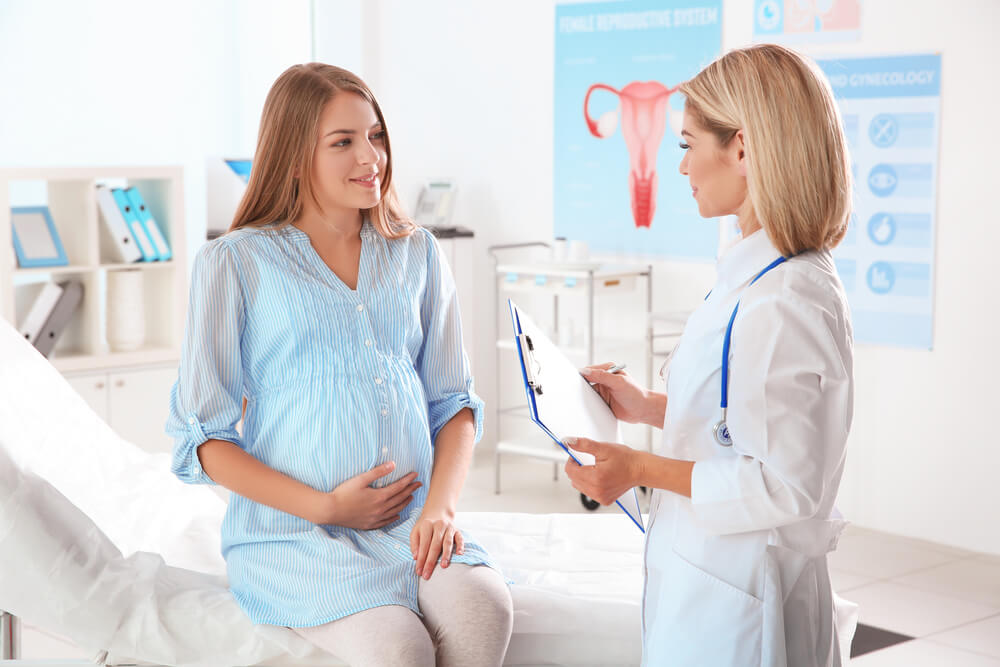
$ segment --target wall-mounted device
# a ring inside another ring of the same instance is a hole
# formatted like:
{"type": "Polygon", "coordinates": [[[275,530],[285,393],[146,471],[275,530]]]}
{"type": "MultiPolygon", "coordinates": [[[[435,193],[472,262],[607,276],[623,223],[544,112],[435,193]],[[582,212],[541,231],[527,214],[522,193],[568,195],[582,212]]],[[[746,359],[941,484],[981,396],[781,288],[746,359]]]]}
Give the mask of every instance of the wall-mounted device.
{"type": "Polygon", "coordinates": [[[414,218],[416,223],[422,226],[434,226],[443,227],[448,225],[452,216],[456,186],[453,182],[445,180],[437,180],[426,183],[421,190],[416,207],[414,218]]]}

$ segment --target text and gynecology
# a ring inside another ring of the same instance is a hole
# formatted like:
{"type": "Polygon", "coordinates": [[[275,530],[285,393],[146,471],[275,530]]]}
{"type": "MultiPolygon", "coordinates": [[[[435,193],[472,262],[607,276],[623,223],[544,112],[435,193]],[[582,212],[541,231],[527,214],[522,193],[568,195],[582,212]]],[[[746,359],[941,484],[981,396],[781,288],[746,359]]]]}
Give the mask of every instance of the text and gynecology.
{"type": "Polygon", "coordinates": [[[848,233],[833,254],[851,306],[856,342],[922,348],[932,348],[936,202],[941,76],[941,55],[935,54],[876,58],[849,58],[818,61],[830,82],[839,103],[852,157],[855,186],[854,209],[848,233]]]}
{"type": "Polygon", "coordinates": [[[621,2],[557,4],[554,121],[554,219],[555,235],[586,241],[591,249],[601,252],[707,260],[715,259],[718,239],[717,223],[701,219],[686,179],[676,171],[683,154],[678,145],[684,99],[674,94],[678,86],[719,55],[721,46],[721,0],[708,0],[694,5],[690,0],[628,0],[621,2]]]}

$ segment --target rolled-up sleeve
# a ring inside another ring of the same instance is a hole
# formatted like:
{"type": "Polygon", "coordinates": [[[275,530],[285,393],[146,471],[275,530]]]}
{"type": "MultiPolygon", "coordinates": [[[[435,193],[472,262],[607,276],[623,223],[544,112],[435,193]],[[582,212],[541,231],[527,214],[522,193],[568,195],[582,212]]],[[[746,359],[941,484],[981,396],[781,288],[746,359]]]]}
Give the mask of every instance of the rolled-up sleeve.
{"type": "Polygon", "coordinates": [[[417,232],[424,234],[427,247],[427,277],[421,310],[421,316],[424,338],[416,366],[427,396],[431,442],[434,443],[441,428],[462,409],[467,407],[473,410],[475,426],[475,443],[481,440],[483,428],[484,403],[475,393],[469,362],[463,343],[461,319],[456,288],[451,272],[434,237],[424,229],[417,232]]]}
{"type": "Polygon", "coordinates": [[[815,516],[821,507],[832,502],[842,472],[853,407],[852,343],[845,313],[838,311],[835,298],[785,291],[754,303],[740,304],[740,316],[733,327],[728,424],[733,441],[732,454],[696,462],[692,474],[692,509],[706,530],[719,534],[769,529],[815,516]]]}
{"type": "Polygon", "coordinates": [[[243,296],[232,249],[221,239],[203,246],[196,257],[193,268],[185,335],[181,356],[178,379],[171,392],[166,432],[174,439],[171,469],[185,483],[214,483],[204,472],[197,454],[197,448],[209,439],[227,440],[243,448],[243,443],[236,427],[242,416],[243,374],[240,347],[245,314],[243,296]]]}

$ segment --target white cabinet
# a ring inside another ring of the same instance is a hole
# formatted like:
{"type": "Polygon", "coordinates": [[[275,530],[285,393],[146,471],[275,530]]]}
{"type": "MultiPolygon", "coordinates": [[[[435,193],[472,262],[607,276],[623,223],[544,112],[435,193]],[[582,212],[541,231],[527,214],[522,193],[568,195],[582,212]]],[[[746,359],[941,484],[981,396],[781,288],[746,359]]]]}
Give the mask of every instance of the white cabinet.
{"type": "Polygon", "coordinates": [[[170,452],[173,441],[163,432],[168,412],[170,391],[177,377],[177,366],[164,366],[154,368],[126,369],[103,372],[68,375],[67,379],[71,385],[112,428],[121,437],[150,452],[170,452]]]}

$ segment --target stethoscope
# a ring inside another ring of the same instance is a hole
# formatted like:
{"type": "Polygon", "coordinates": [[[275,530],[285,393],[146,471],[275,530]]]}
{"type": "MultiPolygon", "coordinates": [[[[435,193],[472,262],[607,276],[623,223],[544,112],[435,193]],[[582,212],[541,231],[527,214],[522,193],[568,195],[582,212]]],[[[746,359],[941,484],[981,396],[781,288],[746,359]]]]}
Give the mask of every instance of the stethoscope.
{"type": "MultiPolygon", "coordinates": [[[[720,403],[721,413],[721,419],[713,426],[713,434],[717,443],[724,447],[731,447],[733,442],[728,429],[726,420],[728,401],[728,383],[729,353],[732,330],[739,306],[738,300],[729,320],[723,344],[721,374],[721,399],[720,403]]],[[[754,277],[747,287],[752,285],[765,274],[786,261],[786,257],[779,257],[754,277]]]]}

